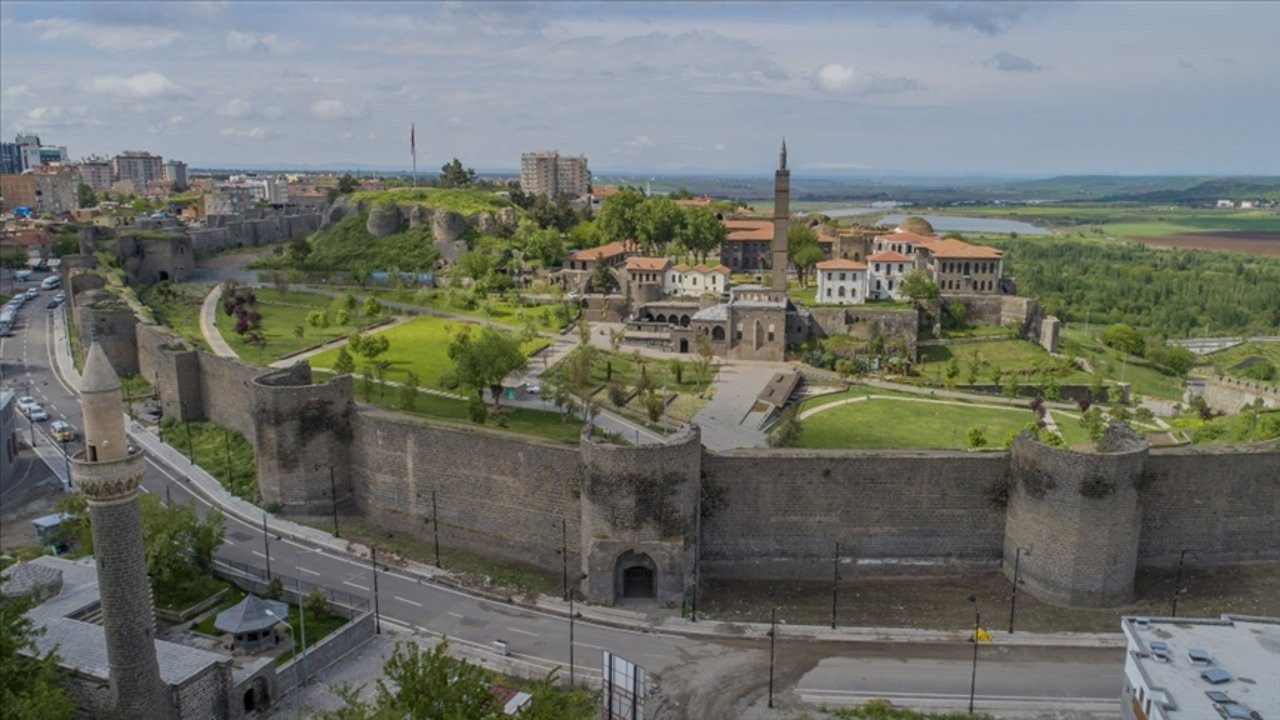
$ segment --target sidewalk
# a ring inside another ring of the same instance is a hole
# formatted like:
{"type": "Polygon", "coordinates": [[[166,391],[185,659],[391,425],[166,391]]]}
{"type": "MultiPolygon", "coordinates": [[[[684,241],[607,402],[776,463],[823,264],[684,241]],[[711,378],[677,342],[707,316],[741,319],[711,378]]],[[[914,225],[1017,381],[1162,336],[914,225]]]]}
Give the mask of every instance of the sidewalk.
{"type": "Polygon", "coordinates": [[[219,331],[217,331],[215,321],[219,301],[224,289],[224,284],[218,283],[210,292],[202,303],[199,315],[199,323],[202,336],[215,355],[222,357],[238,358],[237,354],[226,342],[219,331]]]}
{"type": "MultiPolygon", "coordinates": [[[[149,454],[177,472],[192,490],[227,514],[254,527],[260,527],[265,516],[268,531],[285,538],[309,544],[333,553],[368,559],[371,554],[368,546],[334,537],[326,532],[271,515],[254,505],[230,494],[215,478],[125,415],[130,435],[149,454]]],[[[642,614],[625,610],[577,603],[575,609],[583,621],[644,632],[657,632],[708,638],[767,638],[769,624],[714,621],[693,622],[682,618],[649,619],[642,614]]],[[[968,628],[949,631],[884,628],[841,628],[834,630],[824,626],[784,626],[779,632],[791,637],[820,641],[861,642],[964,643],[970,637],[968,628]]],[[[1048,633],[1006,633],[995,631],[993,644],[1030,647],[1124,647],[1122,634],[1048,633]]],[[[504,603],[506,599],[466,590],[453,573],[407,559],[388,563],[386,572],[395,572],[419,581],[432,582],[479,597],[487,597],[497,603],[504,603]]],[[[69,343],[56,342],[54,370],[68,387],[78,392],[82,380],[70,357],[69,343]]],[[[568,618],[570,604],[557,598],[540,598],[531,605],[513,602],[516,606],[568,618]]],[[[55,321],[56,327],[65,328],[60,314],[55,321]]],[[[65,340],[65,330],[56,336],[65,340]]]]}

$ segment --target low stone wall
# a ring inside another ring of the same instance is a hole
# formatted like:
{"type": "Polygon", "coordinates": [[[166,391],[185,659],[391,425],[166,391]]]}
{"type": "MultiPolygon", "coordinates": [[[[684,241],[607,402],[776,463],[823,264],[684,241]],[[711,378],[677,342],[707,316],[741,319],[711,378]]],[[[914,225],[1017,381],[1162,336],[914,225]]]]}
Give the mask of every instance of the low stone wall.
{"type": "Polygon", "coordinates": [[[292,690],[295,686],[295,664],[299,664],[298,671],[299,675],[304,671],[309,678],[317,675],[328,667],[373,638],[375,634],[375,620],[373,612],[365,611],[314,645],[306,647],[305,658],[300,655],[278,667],[275,672],[275,684],[279,694],[292,690]]]}
{"type": "Polygon", "coordinates": [[[865,339],[878,335],[888,338],[901,338],[906,342],[909,355],[913,358],[918,357],[918,333],[920,321],[919,311],[912,309],[883,309],[870,305],[850,305],[838,307],[824,306],[808,308],[812,324],[811,333],[821,337],[840,334],[846,334],[865,339]]]}
{"type": "Polygon", "coordinates": [[[1280,408],[1280,390],[1274,386],[1255,381],[1241,380],[1224,376],[1204,378],[1199,390],[1207,405],[1214,410],[1226,413],[1234,413],[1240,411],[1242,407],[1260,398],[1266,408],[1280,408]]]}

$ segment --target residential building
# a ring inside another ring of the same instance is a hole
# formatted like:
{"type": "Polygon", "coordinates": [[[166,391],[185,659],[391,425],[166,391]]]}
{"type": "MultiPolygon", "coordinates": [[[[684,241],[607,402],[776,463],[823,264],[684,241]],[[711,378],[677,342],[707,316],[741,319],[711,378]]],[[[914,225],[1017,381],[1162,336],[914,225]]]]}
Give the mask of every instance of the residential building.
{"type": "Polygon", "coordinates": [[[868,267],[866,263],[842,258],[837,258],[816,263],[817,285],[816,303],[821,304],[860,304],[868,299],[867,271],[868,267]]]}
{"type": "Polygon", "coordinates": [[[244,210],[252,207],[254,203],[254,197],[250,187],[223,183],[218,185],[216,190],[203,194],[200,199],[203,204],[203,216],[234,215],[240,215],[244,210]]]}
{"type": "Polygon", "coordinates": [[[611,267],[615,267],[623,265],[628,255],[628,250],[623,243],[615,241],[601,246],[579,250],[567,256],[563,264],[566,270],[578,270],[593,271],[598,263],[602,262],[611,267]]]}
{"type": "Polygon", "coordinates": [[[992,247],[973,245],[957,240],[945,239],[934,243],[917,246],[917,256],[921,268],[938,287],[942,294],[995,294],[999,292],[1003,266],[1002,252],[992,247]]]}
{"type": "Polygon", "coordinates": [[[22,153],[20,147],[15,143],[0,143],[0,175],[19,174],[23,171],[22,159],[22,153]]]}
{"type": "Polygon", "coordinates": [[[1219,199],[1216,203],[1216,207],[1220,209],[1228,209],[1235,207],[1234,201],[1227,199],[1219,199]]]}
{"type": "Polygon", "coordinates": [[[869,299],[900,299],[903,276],[913,268],[914,262],[911,257],[892,251],[880,251],[867,257],[868,277],[867,295],[869,299]]]}
{"type": "Polygon", "coordinates": [[[1121,624],[1127,642],[1124,670],[1124,689],[1120,709],[1123,720],[1199,720],[1221,718],[1245,720],[1276,717],[1280,707],[1280,618],[1224,615],[1218,619],[1124,617],[1121,624]]]}
{"type": "Polygon", "coordinates": [[[771,269],[770,258],[771,246],[774,235],[774,222],[770,220],[728,219],[723,221],[727,231],[725,239],[721,245],[720,262],[734,272],[745,272],[771,269]]]}
{"type": "Polygon", "coordinates": [[[522,155],[520,185],[523,192],[551,197],[561,193],[574,198],[589,194],[591,177],[586,156],[561,156],[558,151],[536,151],[522,155]]]}
{"type": "Polygon", "coordinates": [[[287,178],[280,176],[262,176],[255,174],[231,175],[227,182],[218,184],[219,189],[226,187],[236,187],[246,189],[254,201],[275,205],[288,203],[289,193],[287,178]]]}
{"type": "Polygon", "coordinates": [[[102,192],[110,189],[113,183],[113,173],[110,161],[104,157],[91,156],[82,160],[79,165],[81,176],[81,182],[87,185],[95,192],[102,192]]]}
{"type": "Polygon", "coordinates": [[[0,175],[0,194],[3,204],[0,210],[7,211],[13,208],[25,206],[30,207],[36,215],[49,214],[58,215],[75,209],[78,204],[77,190],[80,180],[80,172],[69,166],[38,167],[19,175],[0,175]]]}
{"type": "Polygon", "coordinates": [[[111,158],[113,181],[129,180],[135,188],[145,188],[151,180],[164,180],[163,158],[145,151],[125,151],[111,158]]]}
{"type": "Polygon", "coordinates": [[[185,190],[188,185],[188,169],[186,163],[171,159],[164,164],[164,179],[170,186],[175,186],[180,190],[185,190]]]}
{"type": "Polygon", "coordinates": [[[21,167],[19,173],[42,165],[40,152],[41,144],[39,137],[35,135],[17,135],[14,142],[18,146],[21,159],[21,167]]]}
{"type": "Polygon", "coordinates": [[[664,287],[665,293],[669,295],[702,295],[708,293],[719,295],[729,291],[731,270],[723,265],[710,266],[703,264],[691,266],[682,263],[670,267],[664,287]]]}

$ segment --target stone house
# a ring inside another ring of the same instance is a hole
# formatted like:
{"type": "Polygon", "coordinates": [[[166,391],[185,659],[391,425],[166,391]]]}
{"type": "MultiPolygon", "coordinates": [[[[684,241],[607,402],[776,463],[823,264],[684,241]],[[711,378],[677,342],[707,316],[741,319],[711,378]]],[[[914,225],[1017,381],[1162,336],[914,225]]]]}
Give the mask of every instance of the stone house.
{"type": "Polygon", "coordinates": [[[816,300],[820,304],[852,304],[863,303],[867,298],[867,263],[847,259],[837,258],[817,263],[816,268],[818,286],[816,300]]]}

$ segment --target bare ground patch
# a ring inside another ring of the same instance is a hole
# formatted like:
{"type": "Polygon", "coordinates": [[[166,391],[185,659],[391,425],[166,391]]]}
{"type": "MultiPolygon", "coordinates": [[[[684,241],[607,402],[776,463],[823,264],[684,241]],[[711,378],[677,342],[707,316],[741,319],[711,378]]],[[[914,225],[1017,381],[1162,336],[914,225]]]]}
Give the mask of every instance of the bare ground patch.
{"type": "Polygon", "coordinates": [[[1138,237],[1130,238],[1143,243],[1160,246],[1242,253],[1265,256],[1280,256],[1280,232],[1254,231],[1221,231],[1217,232],[1188,233],[1160,236],[1138,237]]]}

